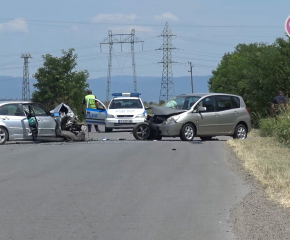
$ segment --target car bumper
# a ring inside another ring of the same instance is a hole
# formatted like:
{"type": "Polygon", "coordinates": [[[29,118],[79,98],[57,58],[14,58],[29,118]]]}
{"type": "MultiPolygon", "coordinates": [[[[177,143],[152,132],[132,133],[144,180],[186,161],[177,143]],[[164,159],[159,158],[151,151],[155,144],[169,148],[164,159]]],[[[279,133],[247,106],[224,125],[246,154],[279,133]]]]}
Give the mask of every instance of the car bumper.
{"type": "Polygon", "coordinates": [[[158,124],[160,132],[160,135],[165,137],[168,136],[168,137],[173,136],[178,136],[180,135],[180,131],[183,125],[183,123],[170,123],[168,124],[158,124]]]}
{"type": "Polygon", "coordinates": [[[105,124],[107,128],[132,128],[138,123],[143,122],[146,120],[143,118],[125,119],[109,118],[111,119],[105,119],[105,124]],[[128,123],[121,123],[118,121],[132,121],[128,123]]]}

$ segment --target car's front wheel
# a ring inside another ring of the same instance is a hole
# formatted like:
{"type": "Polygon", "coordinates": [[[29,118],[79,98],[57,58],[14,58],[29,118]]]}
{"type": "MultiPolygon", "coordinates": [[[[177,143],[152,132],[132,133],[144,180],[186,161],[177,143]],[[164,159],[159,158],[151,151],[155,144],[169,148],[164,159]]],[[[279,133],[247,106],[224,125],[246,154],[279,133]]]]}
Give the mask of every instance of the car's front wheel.
{"type": "Polygon", "coordinates": [[[0,127],[0,145],[6,144],[4,143],[6,142],[8,138],[8,132],[7,131],[4,127],[0,127]]]}
{"type": "Polygon", "coordinates": [[[233,137],[235,139],[240,139],[242,140],[247,138],[247,128],[244,126],[246,125],[240,124],[236,126],[235,131],[233,137]]]}
{"type": "Polygon", "coordinates": [[[114,129],[105,127],[105,132],[112,132],[113,130],[114,129]]]}
{"type": "Polygon", "coordinates": [[[139,123],[141,124],[137,124],[133,129],[133,134],[136,140],[146,140],[150,137],[150,133],[151,133],[149,125],[145,123],[139,123]]]}
{"type": "Polygon", "coordinates": [[[186,124],[181,128],[180,137],[182,141],[192,141],[194,139],[195,135],[195,129],[193,125],[189,123],[186,124]]]}

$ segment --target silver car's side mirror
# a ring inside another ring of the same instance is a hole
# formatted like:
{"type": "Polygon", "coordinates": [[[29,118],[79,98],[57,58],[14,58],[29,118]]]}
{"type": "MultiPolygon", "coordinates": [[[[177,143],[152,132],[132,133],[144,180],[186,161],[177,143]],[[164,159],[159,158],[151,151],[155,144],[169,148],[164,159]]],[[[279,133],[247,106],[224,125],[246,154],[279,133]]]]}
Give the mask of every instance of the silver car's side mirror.
{"type": "Polygon", "coordinates": [[[206,112],[207,108],[205,107],[199,107],[198,110],[198,112],[206,112]]]}

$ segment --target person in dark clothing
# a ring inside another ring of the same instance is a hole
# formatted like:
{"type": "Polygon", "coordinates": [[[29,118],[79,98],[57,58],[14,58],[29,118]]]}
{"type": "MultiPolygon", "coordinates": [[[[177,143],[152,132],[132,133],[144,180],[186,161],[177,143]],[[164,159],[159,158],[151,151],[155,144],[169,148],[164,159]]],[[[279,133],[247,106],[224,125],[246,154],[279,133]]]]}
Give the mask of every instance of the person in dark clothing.
{"type": "Polygon", "coordinates": [[[284,110],[288,108],[288,100],[286,96],[285,98],[283,91],[280,90],[278,93],[278,97],[277,95],[273,100],[272,104],[271,105],[271,117],[280,115],[284,110]]]}

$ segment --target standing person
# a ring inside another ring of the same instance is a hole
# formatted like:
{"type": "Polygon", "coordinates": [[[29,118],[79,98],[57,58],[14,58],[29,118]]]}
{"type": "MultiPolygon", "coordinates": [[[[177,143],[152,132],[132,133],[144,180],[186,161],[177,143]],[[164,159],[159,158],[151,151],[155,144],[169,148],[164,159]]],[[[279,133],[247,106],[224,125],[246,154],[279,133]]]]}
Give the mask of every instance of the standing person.
{"type": "MultiPolygon", "coordinates": [[[[92,99],[97,99],[95,95],[92,94],[92,90],[88,89],[87,91],[87,95],[84,98],[82,106],[82,113],[84,114],[85,109],[87,106],[88,100],[89,102],[88,107],[91,109],[97,109],[98,104],[97,101],[96,101],[92,99]]],[[[98,126],[99,125],[94,125],[96,132],[100,132],[98,126]]],[[[91,124],[88,124],[88,132],[91,132],[91,124]]]]}
{"type": "Polygon", "coordinates": [[[283,91],[279,90],[278,95],[274,98],[272,103],[271,106],[271,117],[280,115],[283,111],[284,110],[288,108],[288,100],[284,95],[283,91]]]}

